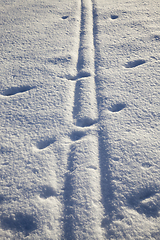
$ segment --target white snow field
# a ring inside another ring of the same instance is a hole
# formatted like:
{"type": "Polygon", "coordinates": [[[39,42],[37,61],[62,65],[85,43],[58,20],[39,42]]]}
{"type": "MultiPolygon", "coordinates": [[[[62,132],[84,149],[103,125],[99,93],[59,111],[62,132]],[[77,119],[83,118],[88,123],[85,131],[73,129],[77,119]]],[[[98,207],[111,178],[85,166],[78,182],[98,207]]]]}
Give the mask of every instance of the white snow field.
{"type": "Polygon", "coordinates": [[[160,239],[160,96],[160,0],[155,0],[0,0],[1,23],[0,38],[1,45],[0,92],[0,199],[0,239],[24,240],[49,240],[120,239],[135,240],[160,239]]]}

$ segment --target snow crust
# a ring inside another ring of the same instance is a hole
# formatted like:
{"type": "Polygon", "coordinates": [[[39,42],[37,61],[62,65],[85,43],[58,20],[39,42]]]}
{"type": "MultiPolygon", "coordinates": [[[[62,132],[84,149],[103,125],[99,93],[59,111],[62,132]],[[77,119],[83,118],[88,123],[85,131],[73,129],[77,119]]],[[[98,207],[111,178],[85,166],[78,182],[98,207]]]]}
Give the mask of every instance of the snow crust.
{"type": "Polygon", "coordinates": [[[31,0],[1,0],[0,4],[1,18],[1,30],[0,113],[0,239],[48,239],[114,239],[160,239],[160,129],[159,125],[160,113],[160,2],[156,0],[106,0],[45,0],[41,1],[31,0]]]}

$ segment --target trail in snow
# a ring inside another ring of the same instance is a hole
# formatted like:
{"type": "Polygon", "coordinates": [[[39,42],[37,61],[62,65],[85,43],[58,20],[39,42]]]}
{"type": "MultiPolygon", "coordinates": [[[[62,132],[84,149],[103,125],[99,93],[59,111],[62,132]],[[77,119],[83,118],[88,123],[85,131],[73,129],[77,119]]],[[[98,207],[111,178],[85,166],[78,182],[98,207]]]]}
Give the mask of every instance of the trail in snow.
{"type": "Polygon", "coordinates": [[[98,115],[97,114],[96,92],[95,92],[94,69],[94,51],[93,24],[93,20],[92,5],[91,1],[81,1],[81,9],[79,39],[78,59],[77,62],[77,76],[73,79],[76,80],[75,89],[73,116],[75,123],[78,126],[84,127],[89,126],[97,122],[98,115]]]}
{"type": "Polygon", "coordinates": [[[160,38],[159,34],[156,7],[156,0],[137,3],[132,1],[106,1],[91,0],[61,1],[53,1],[45,0],[43,4],[32,1],[23,6],[18,0],[16,5],[9,4],[9,11],[5,10],[6,6],[4,0],[3,26],[6,31],[3,36],[3,66],[1,98],[2,102],[2,144],[0,148],[2,192],[0,196],[1,219],[0,237],[7,239],[130,239],[159,239],[160,233],[159,223],[160,209],[158,125],[159,121],[158,82],[159,77],[158,72],[159,56],[157,51],[160,38]]]}
{"type": "Polygon", "coordinates": [[[102,239],[101,227],[100,224],[103,212],[101,204],[101,197],[100,176],[99,163],[98,140],[98,136],[96,132],[97,126],[93,126],[98,120],[98,115],[96,97],[95,78],[94,64],[95,66],[94,52],[93,17],[93,5],[91,0],[87,1],[83,0],[81,2],[81,14],[80,37],[77,66],[77,76],[72,80],[76,80],[75,88],[75,92],[73,112],[73,117],[75,124],[84,130],[73,132],[72,139],[74,140],[70,147],[70,151],[68,159],[68,173],[66,178],[64,198],[65,200],[65,211],[64,232],[66,239],[71,239],[88,238],[91,236],[95,239],[102,239]],[[86,129],[91,128],[90,133],[84,134],[86,129]]]}

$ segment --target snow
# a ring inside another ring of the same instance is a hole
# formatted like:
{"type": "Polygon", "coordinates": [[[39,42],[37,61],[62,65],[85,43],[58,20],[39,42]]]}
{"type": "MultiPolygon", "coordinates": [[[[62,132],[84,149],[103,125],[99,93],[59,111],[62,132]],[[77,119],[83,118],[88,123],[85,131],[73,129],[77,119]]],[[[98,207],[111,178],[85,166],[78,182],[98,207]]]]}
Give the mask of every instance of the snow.
{"type": "Polygon", "coordinates": [[[1,30],[0,113],[0,157],[0,177],[1,181],[0,202],[0,239],[68,239],[160,239],[160,138],[159,129],[160,107],[159,103],[160,97],[160,24],[160,2],[156,0],[107,0],[45,0],[41,1],[31,0],[2,0],[0,4],[1,18],[1,30]]]}

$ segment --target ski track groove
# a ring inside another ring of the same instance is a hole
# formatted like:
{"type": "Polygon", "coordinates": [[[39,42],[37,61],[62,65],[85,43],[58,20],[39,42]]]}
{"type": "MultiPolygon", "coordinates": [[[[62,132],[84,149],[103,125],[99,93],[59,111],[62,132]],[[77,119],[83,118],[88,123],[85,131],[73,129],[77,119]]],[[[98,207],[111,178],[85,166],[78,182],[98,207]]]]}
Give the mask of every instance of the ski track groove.
{"type": "MultiPolygon", "coordinates": [[[[64,191],[63,195],[64,207],[63,230],[62,237],[67,240],[82,239],[105,239],[110,239],[109,232],[114,217],[115,220],[114,212],[118,212],[114,204],[114,186],[112,182],[112,175],[110,157],[110,147],[107,135],[107,130],[106,121],[103,121],[103,114],[101,111],[101,97],[98,96],[100,83],[98,75],[99,68],[97,59],[100,59],[100,53],[98,31],[98,9],[97,4],[98,0],[79,0],[81,3],[79,39],[79,44],[77,64],[77,75],[70,79],[67,79],[75,81],[74,97],[73,104],[73,120],[74,126],[70,135],[69,149],[67,163],[67,170],[64,181],[64,191]]],[[[154,218],[158,217],[159,203],[151,208],[152,198],[158,199],[157,191],[151,188],[141,189],[139,193],[134,193],[128,200],[128,204],[139,213],[154,218]]],[[[2,226],[7,227],[15,231],[24,231],[26,235],[39,227],[34,216],[17,212],[14,219],[12,216],[8,219],[2,216],[2,226]]],[[[27,85],[26,86],[12,87],[4,91],[0,96],[9,97],[27,92],[35,88],[27,85]]],[[[45,199],[52,197],[57,197],[57,193],[55,189],[48,185],[42,185],[40,191],[40,198],[45,199]]],[[[37,142],[36,147],[39,151],[43,151],[57,140],[54,138],[48,138],[37,142]]],[[[123,66],[130,69],[138,67],[148,62],[142,58],[128,62],[123,66]]],[[[108,108],[114,115],[126,107],[126,103],[118,103],[108,108]]],[[[0,204],[6,199],[2,194],[0,196],[0,204]]],[[[149,168],[151,163],[144,163],[143,167],[149,168]]],[[[111,15],[111,19],[114,20],[118,18],[118,15],[111,15]]],[[[156,35],[154,37],[156,41],[160,40],[160,36],[156,35]]],[[[59,60],[55,58],[54,60],[50,59],[48,61],[53,63],[59,60]]],[[[64,20],[70,16],[66,15],[61,17],[64,20]]],[[[39,171],[34,168],[33,172],[39,171]]]]}
{"type": "MultiPolygon", "coordinates": [[[[97,239],[103,239],[101,224],[103,213],[103,207],[101,203],[102,198],[101,193],[102,189],[101,184],[102,180],[100,176],[101,172],[99,169],[100,165],[99,160],[100,156],[99,149],[100,144],[98,135],[80,133],[73,131],[72,140],[75,141],[71,144],[68,156],[68,164],[65,182],[64,185],[64,238],[68,240],[71,239],[84,239],[88,238],[97,239]],[[85,212],[87,207],[87,213],[85,212]]],[[[75,125],[81,127],[85,130],[84,127],[89,127],[98,122],[98,114],[96,94],[95,76],[95,53],[94,24],[94,13],[93,2],[90,0],[81,0],[81,12],[80,35],[79,49],[78,53],[77,68],[77,77],[73,78],[76,80],[75,87],[75,92],[73,112],[73,118],[75,125]]],[[[104,178],[104,170],[102,175],[104,178]]]]}
{"type": "Polygon", "coordinates": [[[74,107],[73,110],[73,117],[75,125],[83,127],[87,127],[92,125],[96,123],[98,118],[97,109],[96,94],[95,90],[94,71],[94,53],[93,32],[93,28],[92,5],[91,0],[87,1],[81,0],[81,14],[80,27],[79,40],[80,38],[79,45],[78,53],[77,68],[77,76],[73,79],[76,80],[75,87],[74,107]]]}
{"type": "MultiPolygon", "coordinates": [[[[115,210],[114,201],[114,188],[112,182],[112,173],[110,169],[110,148],[107,137],[107,128],[103,122],[103,117],[100,110],[101,100],[98,96],[99,83],[100,79],[98,79],[98,64],[97,59],[100,59],[99,38],[98,40],[97,4],[95,0],[81,0],[81,17],[80,36],[79,51],[77,65],[77,72],[78,70],[75,86],[75,92],[73,112],[73,117],[76,126],[85,127],[89,127],[98,122],[98,126],[95,126],[98,131],[97,135],[92,134],[92,140],[91,137],[87,143],[93,145],[87,152],[84,146],[86,143],[84,138],[75,138],[75,142],[71,145],[68,160],[68,171],[66,176],[64,192],[65,205],[64,216],[65,214],[64,225],[64,235],[65,239],[76,239],[85,238],[89,235],[93,239],[103,239],[109,230],[113,219],[115,210]],[[86,218],[84,211],[88,203],[91,210],[86,218]],[[92,187],[94,195],[91,192],[89,196],[84,190],[92,187]],[[83,152],[82,157],[76,153],[81,150],[83,152]],[[79,179],[81,175],[85,179],[81,181],[81,185],[79,179]],[[95,174],[90,175],[89,171],[95,171],[95,174]],[[92,205],[92,201],[97,204],[95,208],[92,205]],[[97,229],[91,232],[90,234],[89,229],[97,229]],[[93,179],[97,177],[96,185],[93,179]],[[79,173],[79,169],[84,172],[83,173],[79,173]],[[79,166],[85,165],[84,169],[79,166]],[[96,217],[90,213],[95,213],[96,217]],[[90,45],[86,45],[88,41],[90,45]],[[91,158],[91,162],[87,160],[91,158]],[[96,186],[93,186],[93,181],[96,186]],[[103,229],[105,229],[106,233],[105,234],[103,229]],[[91,56],[91,59],[87,59],[91,56]],[[89,68],[92,71],[88,71],[89,68]]],[[[121,110],[125,107],[125,104],[118,104],[110,111],[117,112],[121,110]]]]}
{"type": "MultiPolygon", "coordinates": [[[[110,160],[110,145],[107,138],[108,134],[107,127],[103,120],[103,112],[101,112],[101,104],[102,98],[98,97],[99,85],[100,80],[97,73],[99,68],[98,64],[99,63],[95,60],[100,59],[100,51],[99,44],[100,40],[98,37],[98,15],[97,0],[92,0],[93,8],[93,28],[94,44],[95,54],[94,58],[95,76],[96,96],[98,112],[98,120],[99,118],[98,127],[98,143],[99,157],[100,179],[100,183],[102,199],[101,199],[103,206],[104,211],[103,218],[101,224],[102,228],[106,229],[105,230],[105,238],[109,239],[108,233],[113,220],[114,214],[116,211],[114,204],[114,189],[112,181],[112,176],[110,160]]],[[[125,107],[125,104],[119,104],[115,106],[114,107],[111,111],[116,112],[120,111],[121,110],[125,107]]]]}

